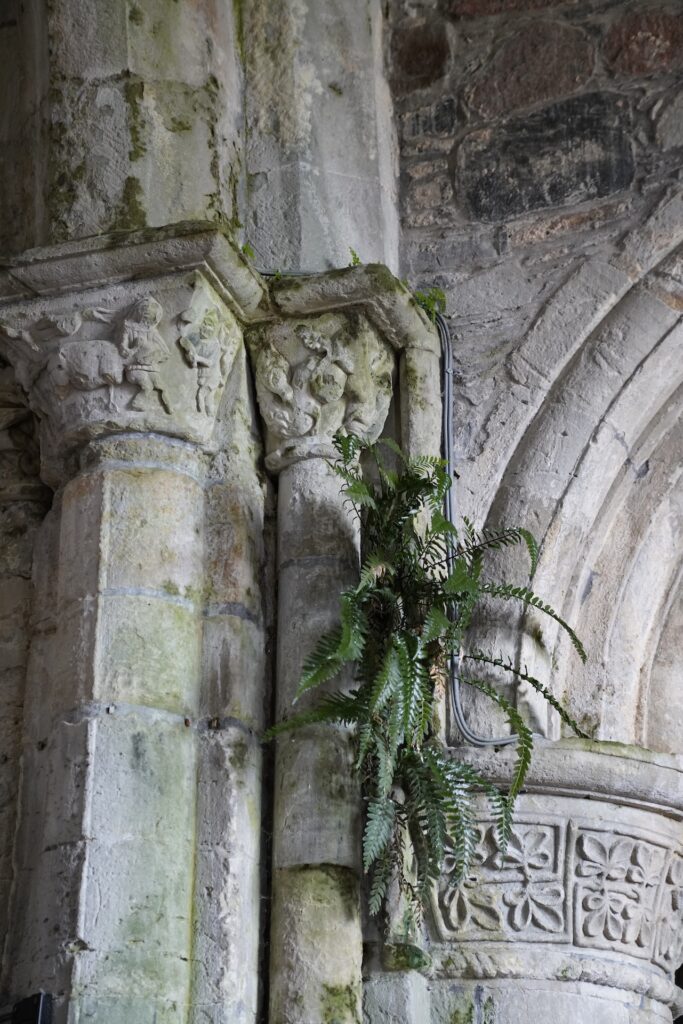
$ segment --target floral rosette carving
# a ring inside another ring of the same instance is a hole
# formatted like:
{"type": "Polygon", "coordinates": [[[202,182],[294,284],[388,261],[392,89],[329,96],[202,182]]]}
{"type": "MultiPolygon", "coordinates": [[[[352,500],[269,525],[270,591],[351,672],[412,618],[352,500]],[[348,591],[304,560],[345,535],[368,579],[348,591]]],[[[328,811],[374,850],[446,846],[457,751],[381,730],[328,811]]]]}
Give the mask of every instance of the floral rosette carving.
{"type": "Polygon", "coordinates": [[[655,960],[670,971],[676,970],[683,961],[683,857],[674,855],[668,870],[660,907],[660,924],[656,943],[655,960]]]}
{"type": "Polygon", "coordinates": [[[576,877],[580,880],[575,892],[575,933],[577,944],[602,946],[624,949],[636,956],[651,956],[656,920],[656,898],[667,854],[663,848],[629,837],[583,832],[578,837],[576,847],[576,877]]]}
{"type": "Polygon", "coordinates": [[[565,889],[562,880],[564,838],[559,827],[552,825],[518,825],[513,832],[504,853],[501,849],[494,825],[484,827],[481,832],[471,874],[461,885],[456,884],[454,875],[456,859],[452,852],[447,853],[443,872],[433,899],[433,910],[438,929],[443,937],[463,939],[492,938],[538,939],[541,934],[546,938],[561,939],[565,933],[566,911],[565,889]]]}

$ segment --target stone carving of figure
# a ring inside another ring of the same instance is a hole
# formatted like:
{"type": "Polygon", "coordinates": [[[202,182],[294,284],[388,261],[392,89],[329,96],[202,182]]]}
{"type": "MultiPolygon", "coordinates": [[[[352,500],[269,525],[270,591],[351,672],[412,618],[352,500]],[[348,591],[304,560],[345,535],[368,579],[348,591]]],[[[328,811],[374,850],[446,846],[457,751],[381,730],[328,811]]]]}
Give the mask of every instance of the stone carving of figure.
{"type": "Polygon", "coordinates": [[[148,408],[148,400],[155,391],[166,413],[171,414],[172,410],[168,396],[165,390],[161,372],[162,365],[168,359],[170,354],[165,341],[157,329],[163,313],[162,307],[154,298],[148,296],[140,299],[135,302],[123,322],[119,344],[122,355],[126,364],[125,373],[126,380],[138,387],[138,391],[131,402],[130,408],[142,411],[148,408]]]}
{"type": "Polygon", "coordinates": [[[216,393],[220,388],[227,373],[227,347],[225,343],[223,328],[217,308],[213,307],[206,311],[199,322],[190,324],[181,335],[179,343],[190,366],[197,369],[197,385],[196,404],[198,412],[211,416],[216,412],[216,393]]]}

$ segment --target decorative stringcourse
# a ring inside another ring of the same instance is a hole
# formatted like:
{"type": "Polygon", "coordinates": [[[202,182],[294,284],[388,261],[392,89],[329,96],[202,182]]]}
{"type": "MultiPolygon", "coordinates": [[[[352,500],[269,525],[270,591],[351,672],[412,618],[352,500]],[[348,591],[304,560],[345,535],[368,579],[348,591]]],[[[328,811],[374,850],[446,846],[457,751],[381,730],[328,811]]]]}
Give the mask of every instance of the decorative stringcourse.
{"type": "Polygon", "coordinates": [[[343,482],[342,489],[360,519],[363,561],[359,584],[341,594],[340,625],[322,637],[304,664],[296,699],[353,666],[355,686],[350,692],[325,693],[314,708],[273,726],[268,737],[315,722],[340,722],[354,727],[356,747],[355,767],[361,777],[366,808],[363,841],[363,867],[369,874],[369,910],[374,915],[381,910],[393,877],[418,915],[431,886],[442,870],[447,839],[455,866],[450,878],[463,879],[468,872],[478,837],[472,795],[478,789],[486,793],[495,817],[499,843],[504,850],[511,832],[513,804],[524,782],[532,751],[532,733],[516,709],[496,688],[476,676],[476,665],[502,670],[537,689],[577,734],[583,735],[575,722],[543,684],[500,654],[464,647],[468,627],[482,597],[519,601],[552,617],[567,632],[579,656],[585,661],[585,650],[569,625],[527,587],[493,582],[482,576],[486,552],[521,543],[527,546],[533,574],[539,552],[533,536],[522,527],[477,533],[467,519],[460,532],[443,516],[444,497],[452,482],[441,459],[430,457],[407,459],[395,443],[387,438],[371,445],[354,436],[335,436],[339,460],[333,467],[343,482]],[[436,736],[435,684],[444,677],[451,656],[472,667],[475,673],[461,674],[460,680],[484,693],[503,710],[517,739],[515,770],[505,793],[467,764],[449,757],[436,736]]]}

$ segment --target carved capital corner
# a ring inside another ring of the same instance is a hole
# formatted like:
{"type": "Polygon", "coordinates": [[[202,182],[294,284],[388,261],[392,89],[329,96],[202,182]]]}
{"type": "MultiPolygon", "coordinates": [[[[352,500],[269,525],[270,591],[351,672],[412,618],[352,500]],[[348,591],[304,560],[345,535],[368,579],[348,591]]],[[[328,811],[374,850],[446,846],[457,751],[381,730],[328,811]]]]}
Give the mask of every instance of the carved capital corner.
{"type": "Polygon", "coordinates": [[[277,471],[300,459],[333,456],[332,437],[340,428],[370,440],[376,439],[383,428],[391,400],[395,362],[393,352],[363,313],[341,311],[272,322],[249,330],[247,340],[254,369],[258,402],[266,428],[267,468],[277,471]]]}
{"type": "Polygon", "coordinates": [[[31,410],[39,420],[42,478],[53,485],[63,477],[65,462],[75,450],[90,440],[106,435],[135,432],[167,435],[210,448],[217,412],[242,336],[241,320],[253,315],[264,294],[255,275],[245,271],[226,239],[207,233],[187,239],[160,238],[153,244],[62,254],[61,273],[56,272],[54,255],[49,251],[13,271],[18,281],[39,289],[43,294],[0,300],[0,355],[11,364],[31,410]],[[232,290],[229,275],[234,272],[237,283],[232,290]],[[222,262],[216,260],[217,243],[222,262]]]}

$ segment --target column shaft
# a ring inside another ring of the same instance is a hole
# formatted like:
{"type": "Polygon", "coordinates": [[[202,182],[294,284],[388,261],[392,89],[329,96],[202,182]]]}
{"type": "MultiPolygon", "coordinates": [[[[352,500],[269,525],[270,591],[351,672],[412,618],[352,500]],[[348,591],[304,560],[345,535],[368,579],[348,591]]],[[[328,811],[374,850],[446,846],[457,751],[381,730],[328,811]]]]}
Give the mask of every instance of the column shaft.
{"type": "MultiPolygon", "coordinates": [[[[271,932],[271,1024],[308,1024],[329,1020],[355,1024],[360,1021],[362,946],[359,851],[360,800],[358,786],[351,773],[352,750],[348,732],[335,726],[318,726],[286,736],[278,742],[275,773],[273,917],[271,932]]],[[[324,460],[317,458],[296,463],[281,471],[278,510],[278,569],[279,575],[277,717],[290,714],[302,663],[321,635],[337,623],[339,592],[356,581],[358,569],[358,532],[339,494],[340,482],[324,460]]],[[[343,686],[346,679],[330,685],[343,686]]]]}
{"type": "Polygon", "coordinates": [[[64,487],[45,526],[36,558],[37,601],[29,675],[24,739],[22,817],[16,855],[18,865],[9,992],[18,997],[43,987],[57,997],[57,1023],[90,1017],[118,1024],[186,1021],[189,1001],[196,778],[195,716],[198,708],[200,670],[203,501],[200,458],[193,446],[159,438],[152,440],[131,436],[90,443],[83,470],[64,487]]]}

